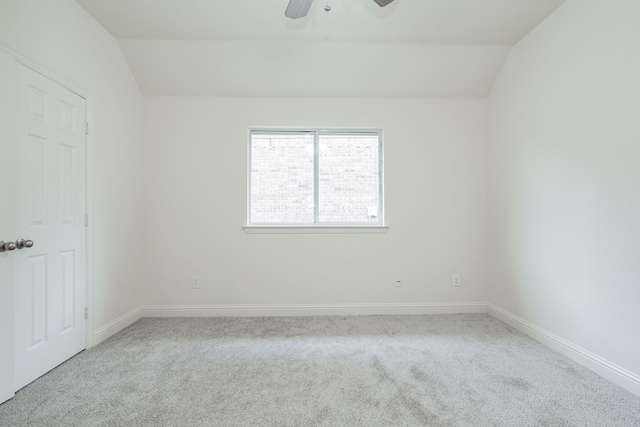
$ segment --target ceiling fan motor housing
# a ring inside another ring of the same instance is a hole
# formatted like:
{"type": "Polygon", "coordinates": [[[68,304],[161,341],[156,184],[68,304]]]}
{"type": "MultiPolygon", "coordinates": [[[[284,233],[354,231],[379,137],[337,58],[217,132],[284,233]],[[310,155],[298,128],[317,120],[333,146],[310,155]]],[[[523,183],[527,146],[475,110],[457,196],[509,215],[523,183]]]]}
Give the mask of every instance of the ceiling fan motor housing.
{"type": "MultiPolygon", "coordinates": [[[[285,16],[292,19],[297,19],[306,16],[312,4],[313,0],[290,0],[287,8],[285,12],[285,16]]],[[[393,2],[395,0],[374,0],[379,6],[383,7],[393,2]]],[[[331,10],[331,7],[327,4],[324,9],[327,12],[331,10]]]]}

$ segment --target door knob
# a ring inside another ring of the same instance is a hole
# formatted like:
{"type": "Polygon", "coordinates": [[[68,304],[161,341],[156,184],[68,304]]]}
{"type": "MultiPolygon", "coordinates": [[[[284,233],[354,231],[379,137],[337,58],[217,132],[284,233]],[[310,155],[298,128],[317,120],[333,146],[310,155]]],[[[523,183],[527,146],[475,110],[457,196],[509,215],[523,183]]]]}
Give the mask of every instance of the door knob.
{"type": "Polygon", "coordinates": [[[16,239],[15,245],[17,249],[29,248],[33,246],[34,242],[32,240],[18,239],[17,241],[16,239]]]}
{"type": "Polygon", "coordinates": [[[4,241],[0,241],[0,252],[11,251],[15,250],[17,247],[16,243],[3,240],[4,241]]]}

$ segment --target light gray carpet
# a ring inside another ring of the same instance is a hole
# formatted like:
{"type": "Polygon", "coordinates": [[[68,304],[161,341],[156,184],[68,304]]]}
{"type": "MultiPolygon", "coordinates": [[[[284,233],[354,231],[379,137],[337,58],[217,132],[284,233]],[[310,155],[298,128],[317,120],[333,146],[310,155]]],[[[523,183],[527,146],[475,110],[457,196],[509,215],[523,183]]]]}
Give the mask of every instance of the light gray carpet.
{"type": "Polygon", "coordinates": [[[201,318],[143,319],[93,349],[84,352],[18,392],[13,400],[0,405],[0,426],[410,426],[640,426],[640,398],[611,383],[486,314],[457,315],[254,318],[201,318]]]}

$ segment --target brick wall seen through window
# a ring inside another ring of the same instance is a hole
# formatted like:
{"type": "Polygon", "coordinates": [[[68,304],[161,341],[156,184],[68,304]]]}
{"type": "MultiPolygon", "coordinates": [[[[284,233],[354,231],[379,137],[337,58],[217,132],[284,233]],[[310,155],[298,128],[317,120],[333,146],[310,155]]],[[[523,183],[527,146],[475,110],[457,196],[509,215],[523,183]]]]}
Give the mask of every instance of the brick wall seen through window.
{"type": "Polygon", "coordinates": [[[253,130],[250,134],[250,167],[249,224],[382,224],[382,199],[381,140],[379,131],[358,132],[322,131],[284,131],[280,132],[253,130]]]}

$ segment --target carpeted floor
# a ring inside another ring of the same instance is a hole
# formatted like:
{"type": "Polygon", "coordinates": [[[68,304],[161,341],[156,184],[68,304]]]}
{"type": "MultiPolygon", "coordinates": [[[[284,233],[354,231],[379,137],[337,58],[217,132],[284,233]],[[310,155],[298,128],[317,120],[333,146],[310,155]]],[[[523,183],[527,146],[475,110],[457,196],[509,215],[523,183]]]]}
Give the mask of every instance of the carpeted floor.
{"type": "Polygon", "coordinates": [[[18,392],[13,400],[0,405],[0,426],[405,426],[640,426],[640,398],[609,382],[488,315],[468,314],[456,315],[253,318],[144,318],[93,349],[85,351],[18,392]]]}

